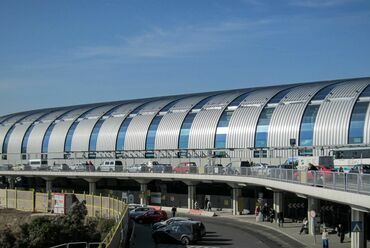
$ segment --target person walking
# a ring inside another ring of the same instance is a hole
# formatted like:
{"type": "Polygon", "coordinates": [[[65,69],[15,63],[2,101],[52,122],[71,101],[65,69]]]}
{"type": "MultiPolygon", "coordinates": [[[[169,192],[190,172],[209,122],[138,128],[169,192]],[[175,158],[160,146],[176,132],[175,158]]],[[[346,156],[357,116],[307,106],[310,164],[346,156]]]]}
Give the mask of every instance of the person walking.
{"type": "Polygon", "coordinates": [[[284,216],[283,212],[278,212],[277,216],[278,220],[278,225],[279,227],[283,227],[284,220],[284,216]]]}
{"type": "Polygon", "coordinates": [[[301,235],[303,231],[308,230],[308,222],[307,218],[304,218],[302,224],[302,226],[299,233],[301,235]]]}
{"type": "Polygon", "coordinates": [[[204,210],[205,209],[206,210],[208,206],[208,202],[209,202],[208,198],[205,198],[204,210]]]}
{"type": "Polygon", "coordinates": [[[211,206],[211,201],[208,201],[207,204],[207,211],[212,211],[211,206]]]}
{"type": "Polygon", "coordinates": [[[196,200],[194,204],[194,209],[198,210],[199,209],[198,202],[196,200]]]}
{"type": "Polygon", "coordinates": [[[337,232],[338,236],[340,239],[340,243],[343,243],[345,235],[344,229],[342,225],[343,224],[339,224],[337,228],[337,232]]]}
{"type": "Polygon", "coordinates": [[[172,217],[175,217],[176,215],[177,210],[176,206],[173,206],[171,210],[172,214],[172,217]]]}
{"type": "Polygon", "coordinates": [[[322,233],[322,240],[323,248],[329,248],[329,237],[328,239],[329,234],[326,228],[325,228],[322,233]]]}

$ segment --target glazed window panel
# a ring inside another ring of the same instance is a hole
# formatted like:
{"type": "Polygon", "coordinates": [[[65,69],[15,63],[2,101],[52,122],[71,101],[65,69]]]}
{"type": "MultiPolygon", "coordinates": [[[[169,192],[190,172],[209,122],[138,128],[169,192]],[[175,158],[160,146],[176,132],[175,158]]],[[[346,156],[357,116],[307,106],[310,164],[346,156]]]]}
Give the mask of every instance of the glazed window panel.
{"type": "Polygon", "coordinates": [[[146,143],[146,150],[154,150],[155,148],[155,139],[158,127],[161,120],[163,116],[156,116],[153,120],[150,126],[147,134],[146,143]]]}
{"type": "Polygon", "coordinates": [[[348,143],[351,144],[359,144],[363,143],[364,134],[365,118],[369,103],[367,102],[357,102],[354,108],[351,116],[349,132],[348,143]]]}
{"type": "Polygon", "coordinates": [[[256,131],[255,143],[255,147],[267,147],[268,132],[269,126],[271,119],[273,113],[275,108],[265,108],[261,113],[257,126],[256,131]]]}
{"type": "Polygon", "coordinates": [[[21,147],[21,153],[27,153],[27,146],[29,137],[33,129],[34,125],[32,125],[32,126],[28,128],[26,133],[23,139],[21,147]]]}
{"type": "Polygon", "coordinates": [[[105,120],[102,119],[98,121],[94,127],[94,128],[91,134],[90,138],[89,151],[96,151],[97,140],[98,138],[99,132],[101,128],[101,127],[105,120]]]}
{"type": "Polygon", "coordinates": [[[9,140],[12,133],[15,128],[15,126],[12,126],[9,131],[8,131],[4,140],[2,151],[3,154],[6,154],[8,149],[9,140]]]}
{"type": "Polygon", "coordinates": [[[320,105],[308,105],[306,109],[303,116],[300,129],[299,144],[299,146],[312,146],[313,144],[313,140],[314,128],[317,115],[320,105]]]}
{"type": "Polygon", "coordinates": [[[132,119],[133,118],[127,118],[129,119],[125,119],[121,125],[121,126],[118,133],[116,145],[116,150],[124,150],[124,146],[126,133],[129,125],[132,119]]]}
{"type": "Polygon", "coordinates": [[[179,138],[179,148],[182,149],[187,149],[188,147],[189,135],[191,127],[191,126],[196,115],[196,113],[189,113],[184,120],[184,121],[181,128],[179,138]]]}
{"type": "Polygon", "coordinates": [[[70,152],[71,150],[72,140],[74,132],[79,123],[78,122],[74,122],[69,130],[67,134],[65,145],[65,152],[70,152]]]}
{"type": "Polygon", "coordinates": [[[42,145],[42,153],[48,153],[48,147],[51,134],[56,124],[54,122],[53,124],[49,126],[45,134],[42,145]]]}

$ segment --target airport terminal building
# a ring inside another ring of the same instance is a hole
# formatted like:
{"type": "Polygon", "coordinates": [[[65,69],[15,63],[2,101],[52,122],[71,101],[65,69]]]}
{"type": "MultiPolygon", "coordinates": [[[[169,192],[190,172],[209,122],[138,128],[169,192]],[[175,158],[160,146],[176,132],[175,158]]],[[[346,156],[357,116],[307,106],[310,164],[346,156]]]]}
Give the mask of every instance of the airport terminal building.
{"type": "Polygon", "coordinates": [[[199,151],[217,156],[232,156],[247,160],[260,159],[285,159],[291,156],[303,156],[334,155],[338,158],[368,158],[370,154],[367,150],[370,139],[370,78],[358,78],[318,82],[290,84],[278,86],[251,88],[161,97],[44,109],[11,114],[0,117],[0,137],[1,163],[16,163],[22,160],[41,157],[51,159],[74,157],[89,158],[98,158],[107,154],[124,157],[132,155],[145,157],[166,156],[188,156],[193,152],[199,151]]]}

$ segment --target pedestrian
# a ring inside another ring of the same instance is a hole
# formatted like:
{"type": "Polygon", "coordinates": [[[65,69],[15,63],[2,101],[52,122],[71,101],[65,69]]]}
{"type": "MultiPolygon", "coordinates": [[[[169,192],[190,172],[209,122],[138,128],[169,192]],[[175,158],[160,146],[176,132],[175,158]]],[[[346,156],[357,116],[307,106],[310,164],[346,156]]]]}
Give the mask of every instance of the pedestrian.
{"type": "Polygon", "coordinates": [[[322,233],[322,240],[323,248],[329,248],[329,240],[328,238],[329,234],[326,228],[325,227],[322,233]]]}
{"type": "Polygon", "coordinates": [[[199,209],[198,202],[196,200],[194,204],[194,209],[198,209],[197,210],[199,209]]]}
{"type": "Polygon", "coordinates": [[[207,204],[207,211],[212,211],[211,206],[211,201],[208,201],[207,204]]]}
{"type": "Polygon", "coordinates": [[[271,208],[270,210],[269,217],[270,223],[274,223],[273,222],[275,218],[275,210],[271,208]]]}
{"type": "Polygon", "coordinates": [[[205,208],[205,211],[208,205],[208,201],[209,202],[208,198],[205,198],[204,210],[205,208]]]}
{"type": "Polygon", "coordinates": [[[172,217],[175,217],[176,215],[177,210],[176,206],[173,206],[171,210],[172,212],[172,217]]]}
{"type": "Polygon", "coordinates": [[[340,239],[340,243],[343,243],[345,235],[344,229],[342,225],[343,224],[338,224],[337,230],[337,234],[340,239]]]}
{"type": "Polygon", "coordinates": [[[278,225],[279,227],[283,227],[284,220],[284,216],[283,212],[278,212],[277,216],[278,220],[278,225]]]}
{"type": "Polygon", "coordinates": [[[303,231],[308,230],[308,222],[307,218],[304,218],[302,224],[302,226],[299,233],[301,235],[303,231]]]}
{"type": "Polygon", "coordinates": [[[261,213],[262,211],[262,218],[263,216],[262,221],[264,222],[266,218],[267,221],[267,217],[269,213],[269,208],[267,203],[266,202],[262,208],[261,213]]]}

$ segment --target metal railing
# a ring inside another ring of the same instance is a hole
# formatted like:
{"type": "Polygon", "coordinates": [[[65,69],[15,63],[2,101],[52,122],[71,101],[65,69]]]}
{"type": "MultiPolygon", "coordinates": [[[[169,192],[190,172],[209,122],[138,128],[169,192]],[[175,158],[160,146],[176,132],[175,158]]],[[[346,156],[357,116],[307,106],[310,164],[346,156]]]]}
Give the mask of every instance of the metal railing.
{"type": "MultiPolygon", "coordinates": [[[[312,186],[315,187],[322,187],[331,189],[356,193],[370,195],[370,174],[323,171],[288,169],[279,168],[243,167],[221,166],[202,166],[190,167],[186,170],[181,170],[178,166],[162,165],[157,165],[149,166],[142,164],[144,165],[125,165],[118,171],[110,171],[108,172],[96,171],[94,167],[88,166],[83,170],[79,170],[79,172],[87,172],[92,174],[103,173],[101,174],[110,173],[109,176],[114,176],[123,173],[150,173],[158,175],[165,174],[187,174],[210,175],[248,177],[262,178],[262,179],[282,181],[292,183],[312,186]]],[[[42,171],[54,171],[51,166],[42,171]]],[[[59,171],[59,173],[75,172],[71,170],[59,171]]],[[[29,174],[33,174],[31,170],[29,174]]]]}

